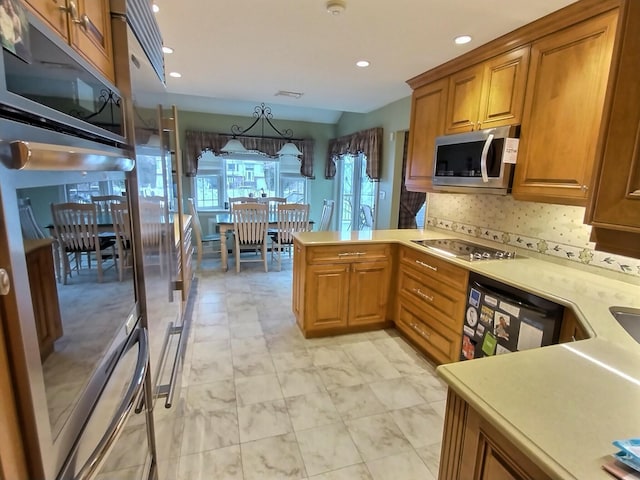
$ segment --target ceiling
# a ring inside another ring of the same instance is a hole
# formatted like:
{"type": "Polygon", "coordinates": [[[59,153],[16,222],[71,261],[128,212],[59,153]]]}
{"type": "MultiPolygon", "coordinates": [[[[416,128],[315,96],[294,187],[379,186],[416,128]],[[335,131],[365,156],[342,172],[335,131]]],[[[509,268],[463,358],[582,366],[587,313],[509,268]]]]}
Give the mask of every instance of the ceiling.
{"type": "Polygon", "coordinates": [[[175,52],[165,56],[166,72],[179,71],[183,78],[167,78],[168,101],[186,110],[246,116],[250,116],[254,106],[262,102],[272,107],[274,118],[331,123],[335,123],[343,112],[367,113],[412,94],[406,80],[551,12],[576,0],[386,0],[346,0],[346,10],[338,16],[327,13],[325,0],[154,0],[160,9],[156,16],[166,45],[174,48],[175,52]],[[452,38],[462,34],[472,35],[472,42],[464,46],[455,45],[452,38]],[[274,95],[281,90],[304,93],[297,99],[274,95]],[[367,68],[356,68],[355,61],[367,59],[372,64],[367,68]]]}

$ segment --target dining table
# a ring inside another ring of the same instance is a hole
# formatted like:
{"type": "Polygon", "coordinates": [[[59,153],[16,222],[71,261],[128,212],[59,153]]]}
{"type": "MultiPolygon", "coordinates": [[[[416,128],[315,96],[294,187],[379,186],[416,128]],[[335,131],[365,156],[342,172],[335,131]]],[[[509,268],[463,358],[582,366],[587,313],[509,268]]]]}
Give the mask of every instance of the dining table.
{"type": "MultiPolygon", "coordinates": [[[[226,272],[228,269],[228,251],[224,244],[226,240],[227,232],[233,231],[234,227],[233,216],[231,212],[222,212],[215,215],[216,224],[217,224],[220,235],[221,241],[223,245],[221,249],[221,262],[222,270],[226,272]]],[[[268,223],[268,229],[277,229],[278,219],[277,212],[269,212],[268,223]]],[[[314,224],[313,220],[309,220],[310,226],[314,224]]]]}

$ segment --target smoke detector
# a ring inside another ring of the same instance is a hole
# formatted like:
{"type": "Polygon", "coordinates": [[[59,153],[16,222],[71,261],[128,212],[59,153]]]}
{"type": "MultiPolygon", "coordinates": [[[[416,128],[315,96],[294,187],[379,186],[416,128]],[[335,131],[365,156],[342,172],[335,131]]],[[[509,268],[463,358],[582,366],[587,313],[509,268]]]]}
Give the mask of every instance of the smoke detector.
{"type": "Polygon", "coordinates": [[[343,0],[328,0],[326,3],[326,11],[332,15],[340,15],[346,8],[346,2],[343,0]]]}

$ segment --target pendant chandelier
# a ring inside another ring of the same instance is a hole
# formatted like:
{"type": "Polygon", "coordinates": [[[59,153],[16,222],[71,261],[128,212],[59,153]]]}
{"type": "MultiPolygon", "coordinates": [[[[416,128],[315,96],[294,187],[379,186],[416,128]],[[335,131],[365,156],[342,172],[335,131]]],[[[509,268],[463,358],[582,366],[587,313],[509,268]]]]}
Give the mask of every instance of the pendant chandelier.
{"type": "Polygon", "coordinates": [[[244,129],[237,125],[232,125],[231,130],[232,137],[220,151],[227,153],[247,153],[249,152],[237,137],[246,137],[276,139],[283,139],[287,141],[276,153],[281,156],[286,155],[299,156],[303,154],[292,141],[293,133],[291,129],[285,129],[281,131],[274,126],[271,120],[273,116],[271,112],[271,108],[262,103],[254,108],[253,116],[255,119],[251,125],[244,129]],[[261,136],[252,136],[246,134],[260,122],[261,132],[261,136]],[[265,123],[279,136],[265,136],[265,123]]]}

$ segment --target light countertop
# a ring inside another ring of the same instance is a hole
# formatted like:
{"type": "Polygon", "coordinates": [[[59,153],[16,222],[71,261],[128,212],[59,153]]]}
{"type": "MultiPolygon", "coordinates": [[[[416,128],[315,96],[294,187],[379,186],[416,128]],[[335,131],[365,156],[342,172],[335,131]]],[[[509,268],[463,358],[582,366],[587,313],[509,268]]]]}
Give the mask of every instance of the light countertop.
{"type": "Polygon", "coordinates": [[[640,307],[640,287],[634,277],[627,282],[570,266],[562,265],[540,258],[527,258],[471,262],[439,255],[410,241],[422,238],[461,238],[499,248],[499,244],[435,229],[419,230],[385,230],[366,232],[312,232],[296,234],[297,239],[306,246],[341,243],[393,242],[411,246],[476,272],[544,297],[571,308],[591,339],[441,366],[436,370],[452,389],[554,478],[565,479],[607,479],[612,478],[600,468],[605,458],[616,451],[612,440],[640,436],[640,349],[640,345],[618,324],[609,311],[610,306],[640,307]]]}

